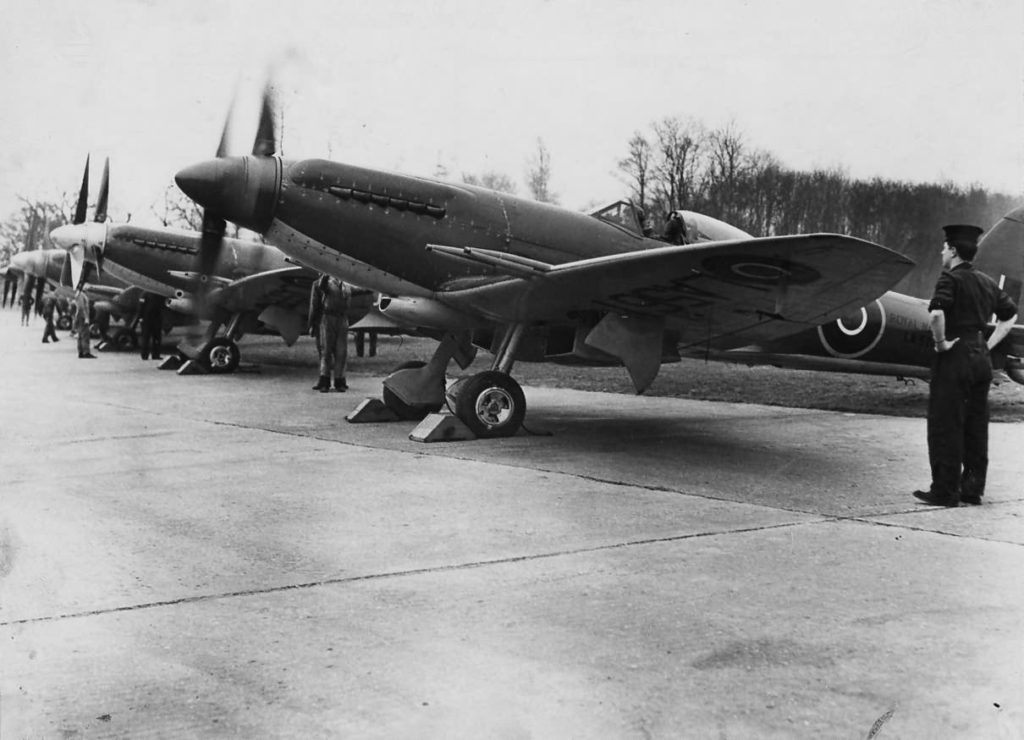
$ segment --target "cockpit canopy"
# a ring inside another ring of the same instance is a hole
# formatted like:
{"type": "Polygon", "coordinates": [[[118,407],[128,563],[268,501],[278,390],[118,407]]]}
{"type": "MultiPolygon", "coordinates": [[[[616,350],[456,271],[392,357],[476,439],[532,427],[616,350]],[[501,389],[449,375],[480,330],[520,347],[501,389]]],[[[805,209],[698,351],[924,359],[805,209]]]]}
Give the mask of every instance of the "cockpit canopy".
{"type": "MultiPolygon", "coordinates": [[[[675,212],[681,216],[685,228],[684,243],[689,244],[702,242],[752,239],[751,235],[738,228],[717,219],[692,211],[680,210],[675,212]]],[[[619,200],[590,212],[592,216],[623,229],[637,236],[643,236],[643,211],[628,200],[619,200]]],[[[661,234],[657,230],[649,237],[657,239],[661,238],[661,234]]]]}
{"type": "Polygon", "coordinates": [[[628,200],[619,200],[591,212],[590,215],[624,229],[638,236],[643,236],[641,210],[628,200]]]}

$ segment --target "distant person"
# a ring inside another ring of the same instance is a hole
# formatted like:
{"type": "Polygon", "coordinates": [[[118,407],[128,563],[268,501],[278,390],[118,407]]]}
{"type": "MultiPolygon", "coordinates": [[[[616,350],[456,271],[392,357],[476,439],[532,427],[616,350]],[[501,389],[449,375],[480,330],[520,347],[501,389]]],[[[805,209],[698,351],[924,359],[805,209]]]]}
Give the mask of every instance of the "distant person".
{"type": "Polygon", "coordinates": [[[109,332],[111,320],[111,314],[108,306],[98,306],[94,305],[93,310],[93,320],[92,322],[95,326],[100,339],[104,342],[110,342],[109,332]]]}
{"type": "Polygon", "coordinates": [[[961,503],[981,505],[986,482],[988,458],[989,389],[993,374],[989,353],[1010,331],[1016,321],[1017,309],[1012,298],[988,276],[975,270],[972,264],[982,229],[969,225],[953,224],[944,227],[945,239],[942,249],[942,270],[929,306],[935,354],[932,364],[927,422],[927,435],[932,481],[928,491],[915,491],[913,496],[930,505],[956,507],[961,503]],[[983,332],[993,314],[998,323],[986,341],[983,332]]]}
{"type": "Polygon", "coordinates": [[[54,317],[57,304],[56,298],[52,291],[44,295],[42,302],[42,314],[45,324],[42,343],[59,342],[56,332],[54,317]]]}
{"type": "Polygon", "coordinates": [[[344,392],[348,388],[345,375],[347,359],[348,323],[347,313],[351,296],[351,286],[335,277],[322,274],[311,288],[309,315],[309,334],[317,338],[317,344],[320,355],[319,378],[313,389],[322,392],[329,392],[332,373],[334,378],[334,391],[344,392]]]}
{"type": "Polygon", "coordinates": [[[163,308],[165,301],[164,297],[156,293],[146,292],[142,297],[139,307],[141,356],[142,360],[152,359],[157,360],[162,359],[161,350],[163,326],[163,308]]]}
{"type": "Polygon", "coordinates": [[[58,317],[62,318],[71,314],[71,304],[67,297],[62,295],[56,297],[56,308],[58,317]]]}
{"type": "Polygon", "coordinates": [[[17,291],[18,281],[18,276],[10,271],[5,274],[4,281],[3,308],[7,308],[9,299],[11,306],[15,305],[15,299],[17,291]]]}
{"type": "Polygon", "coordinates": [[[681,216],[676,210],[669,213],[662,237],[662,240],[675,245],[682,245],[686,243],[685,225],[681,216]]]}
{"type": "Polygon", "coordinates": [[[32,314],[32,305],[35,301],[27,290],[22,292],[21,297],[17,300],[21,305],[21,326],[28,326],[28,321],[32,314]]]}
{"type": "Polygon", "coordinates": [[[76,292],[74,301],[76,310],[75,311],[73,327],[77,336],[78,358],[83,359],[92,359],[96,357],[91,353],[90,338],[90,321],[91,307],[89,299],[85,292],[80,289],[76,292]]]}

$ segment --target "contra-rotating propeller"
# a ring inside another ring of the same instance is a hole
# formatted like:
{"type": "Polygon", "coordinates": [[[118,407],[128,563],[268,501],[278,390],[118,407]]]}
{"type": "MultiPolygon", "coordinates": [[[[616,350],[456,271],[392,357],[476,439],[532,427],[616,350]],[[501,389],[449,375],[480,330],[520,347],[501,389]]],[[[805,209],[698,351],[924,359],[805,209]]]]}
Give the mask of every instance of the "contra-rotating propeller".
{"type": "MultiPolygon", "coordinates": [[[[196,294],[196,298],[202,310],[211,284],[211,278],[221,255],[227,224],[226,219],[207,208],[203,208],[202,217],[202,233],[197,261],[196,270],[200,278],[200,287],[196,294]]],[[[271,157],[277,154],[279,148],[274,120],[276,106],[273,93],[272,83],[268,82],[265,86],[261,97],[259,121],[251,152],[254,157],[271,157]]],[[[216,159],[221,160],[229,157],[230,143],[230,131],[234,121],[237,102],[233,100],[227,116],[216,153],[216,159]]]]}
{"type": "Polygon", "coordinates": [[[71,225],[59,227],[51,233],[51,240],[63,247],[69,253],[62,272],[61,283],[80,289],[89,278],[94,264],[98,275],[102,273],[103,255],[106,243],[107,213],[109,194],[109,158],[106,159],[93,221],[87,224],[90,156],[87,155],[82,182],[71,225]]]}

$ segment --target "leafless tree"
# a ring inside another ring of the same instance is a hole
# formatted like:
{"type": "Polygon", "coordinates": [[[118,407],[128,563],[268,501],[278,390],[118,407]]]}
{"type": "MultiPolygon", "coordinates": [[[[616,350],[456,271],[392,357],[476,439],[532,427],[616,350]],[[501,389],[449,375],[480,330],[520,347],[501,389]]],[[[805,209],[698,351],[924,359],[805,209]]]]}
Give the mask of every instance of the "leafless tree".
{"type": "Polygon", "coordinates": [[[653,176],[653,154],[651,144],[643,134],[637,131],[628,143],[628,156],[618,161],[618,169],[626,176],[634,203],[646,212],[648,207],[648,192],[653,176]]]}
{"type": "Polygon", "coordinates": [[[464,183],[510,194],[515,194],[517,189],[515,183],[506,175],[498,172],[490,171],[478,175],[467,173],[462,173],[462,180],[464,183]]]}
{"type": "Polygon", "coordinates": [[[202,231],[202,210],[197,204],[186,196],[174,185],[168,185],[164,191],[162,203],[154,203],[151,207],[151,212],[159,219],[163,226],[184,229],[194,231],[202,231]]]}
{"type": "Polygon", "coordinates": [[[0,264],[6,264],[14,253],[35,249],[51,248],[49,234],[51,230],[70,221],[74,211],[75,195],[65,192],[60,195],[57,201],[34,200],[20,196],[21,208],[4,222],[0,224],[0,264]]]}
{"type": "Polygon", "coordinates": [[[550,191],[551,168],[550,161],[550,154],[541,138],[537,138],[537,149],[530,159],[527,171],[527,185],[533,198],[541,202],[558,204],[558,196],[550,191]]]}
{"type": "Polygon", "coordinates": [[[702,150],[707,136],[704,126],[696,120],[669,117],[653,124],[655,139],[654,147],[656,155],[654,169],[656,180],[655,188],[657,204],[664,213],[684,207],[690,207],[703,186],[703,178],[701,163],[702,150]]]}

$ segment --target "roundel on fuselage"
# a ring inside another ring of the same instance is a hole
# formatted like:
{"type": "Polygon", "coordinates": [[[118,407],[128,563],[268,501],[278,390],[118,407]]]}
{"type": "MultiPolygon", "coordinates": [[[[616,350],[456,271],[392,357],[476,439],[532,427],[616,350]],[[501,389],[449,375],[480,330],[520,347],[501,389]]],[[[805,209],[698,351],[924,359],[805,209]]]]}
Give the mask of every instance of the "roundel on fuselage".
{"type": "Polygon", "coordinates": [[[824,350],[831,356],[846,359],[853,359],[864,355],[876,346],[884,334],[886,322],[886,315],[882,304],[877,300],[872,303],[848,314],[830,323],[819,326],[817,331],[824,350]]]}

